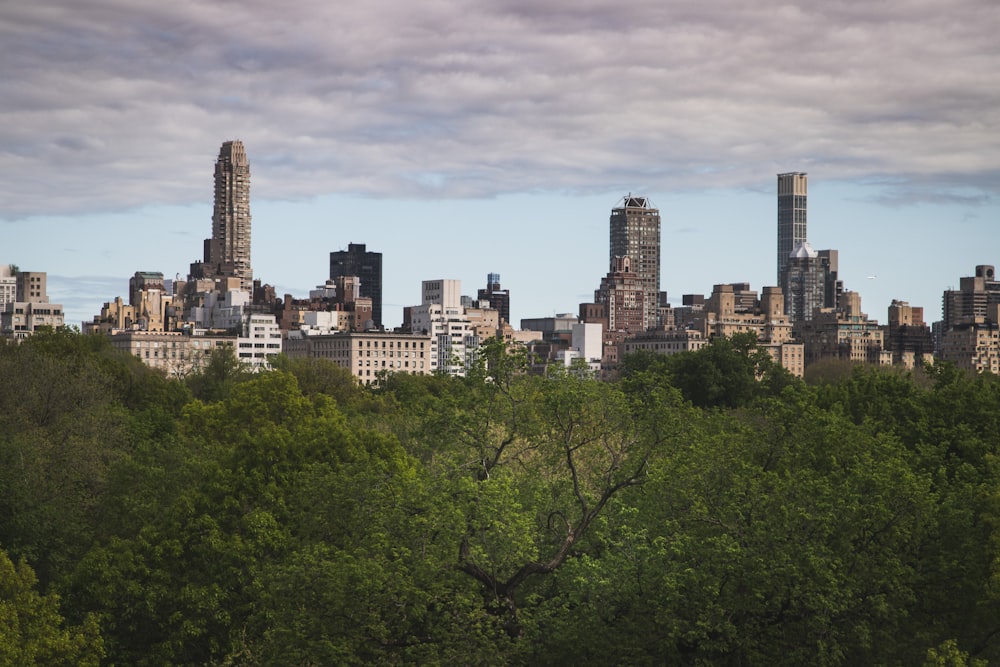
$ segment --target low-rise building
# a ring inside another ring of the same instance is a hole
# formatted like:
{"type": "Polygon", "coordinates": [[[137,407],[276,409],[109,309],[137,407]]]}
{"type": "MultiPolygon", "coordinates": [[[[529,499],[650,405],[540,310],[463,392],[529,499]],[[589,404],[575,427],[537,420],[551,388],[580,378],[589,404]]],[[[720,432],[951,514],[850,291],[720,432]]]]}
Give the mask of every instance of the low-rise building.
{"type": "Polygon", "coordinates": [[[295,358],[309,357],[326,359],[348,370],[362,384],[373,384],[384,373],[401,373],[423,375],[433,373],[434,367],[431,362],[432,338],[431,334],[415,333],[355,332],[346,331],[322,334],[311,334],[304,332],[290,332],[284,343],[283,351],[288,357],[295,358]]]}
{"type": "MultiPolygon", "coordinates": [[[[41,272],[11,271],[8,266],[6,273],[14,275],[14,299],[0,303],[0,336],[19,340],[28,337],[41,327],[59,328],[65,325],[63,308],[61,304],[50,303],[47,291],[47,273],[41,272]]],[[[10,275],[4,282],[3,299],[9,299],[10,275]]]]}
{"type": "Polygon", "coordinates": [[[109,331],[109,338],[114,348],[134,356],[150,367],[162,370],[168,377],[181,378],[204,367],[208,362],[210,356],[214,350],[235,347],[238,337],[230,335],[210,335],[203,332],[156,332],[136,330],[109,331]]]}

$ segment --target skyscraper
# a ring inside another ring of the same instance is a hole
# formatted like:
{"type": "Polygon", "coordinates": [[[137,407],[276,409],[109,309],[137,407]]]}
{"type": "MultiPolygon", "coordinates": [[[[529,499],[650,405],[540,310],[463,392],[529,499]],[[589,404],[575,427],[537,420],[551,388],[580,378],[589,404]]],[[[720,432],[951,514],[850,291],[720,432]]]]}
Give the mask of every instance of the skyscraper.
{"type": "Polygon", "coordinates": [[[366,251],[366,244],[349,243],[347,251],[335,251],[330,253],[330,279],[334,280],[342,276],[357,276],[360,280],[360,296],[370,298],[372,302],[372,319],[376,327],[381,328],[383,324],[382,317],[382,253],[366,251]]]}
{"type": "Polygon", "coordinates": [[[490,307],[497,310],[501,319],[505,322],[510,322],[510,294],[509,290],[501,289],[499,273],[488,273],[487,280],[487,284],[486,289],[480,288],[477,293],[477,300],[482,301],[489,301],[490,307]]]}
{"type": "MultiPolygon", "coordinates": [[[[807,174],[799,172],[777,174],[777,285],[785,285],[785,269],[790,255],[799,244],[807,241],[807,174]]],[[[786,297],[786,309],[789,303],[786,297]]]]}
{"type": "Polygon", "coordinates": [[[238,278],[242,290],[252,291],[253,279],[250,259],[251,255],[251,218],[249,208],[249,196],[250,176],[248,161],[242,141],[236,140],[223,142],[215,167],[214,200],[212,223],[212,237],[204,242],[204,261],[192,265],[192,277],[197,278],[238,278]]]}
{"type": "Polygon", "coordinates": [[[784,292],[786,313],[793,323],[812,320],[815,309],[824,307],[827,269],[828,265],[806,241],[796,245],[794,252],[790,253],[783,273],[786,282],[782,286],[784,292]]]}
{"type": "Polygon", "coordinates": [[[612,209],[610,219],[610,242],[609,265],[613,267],[617,257],[630,257],[631,269],[638,277],[643,289],[643,326],[647,329],[657,326],[660,279],[660,218],[659,211],[651,206],[651,202],[645,196],[634,196],[630,193],[621,200],[616,207],[612,209]]]}

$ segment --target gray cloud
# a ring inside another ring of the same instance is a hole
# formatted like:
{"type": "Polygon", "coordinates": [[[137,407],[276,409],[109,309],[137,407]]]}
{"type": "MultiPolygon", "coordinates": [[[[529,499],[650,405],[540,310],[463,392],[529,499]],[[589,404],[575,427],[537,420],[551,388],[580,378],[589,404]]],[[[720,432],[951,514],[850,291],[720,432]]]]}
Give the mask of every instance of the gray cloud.
{"type": "Polygon", "coordinates": [[[822,168],[824,178],[893,182],[901,193],[920,191],[925,199],[960,196],[975,200],[995,195],[1000,176],[1000,6],[990,0],[879,3],[833,2],[797,7],[781,2],[613,2],[609,0],[473,0],[302,2],[284,6],[262,0],[235,3],[180,0],[155,7],[123,0],[55,1],[14,4],[0,10],[0,100],[0,217],[121,210],[148,203],[181,204],[206,201],[214,154],[223,139],[242,138],[252,159],[255,198],[300,199],[337,191],[375,196],[464,197],[539,190],[579,192],[761,186],[777,171],[822,168]]]}

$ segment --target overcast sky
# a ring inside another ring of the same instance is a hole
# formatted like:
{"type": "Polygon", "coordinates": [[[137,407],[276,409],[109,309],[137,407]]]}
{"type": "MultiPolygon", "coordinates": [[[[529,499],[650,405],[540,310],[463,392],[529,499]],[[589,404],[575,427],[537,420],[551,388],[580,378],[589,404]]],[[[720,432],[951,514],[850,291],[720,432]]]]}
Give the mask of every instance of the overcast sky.
{"type": "Polygon", "coordinates": [[[862,293],[864,310],[882,322],[893,297],[926,307],[928,321],[940,318],[940,294],[980,264],[1000,264],[1000,4],[994,0],[848,0],[793,4],[769,0],[457,0],[221,1],[43,0],[0,4],[0,261],[49,274],[49,295],[66,306],[68,324],[91,318],[104,302],[127,293],[128,277],[138,270],[185,275],[210,233],[213,164],[223,140],[242,139],[250,161],[254,275],[298,297],[328,277],[328,253],[358,242],[384,254],[385,324],[399,324],[403,306],[419,303],[421,279],[458,278],[472,295],[493,271],[512,292],[512,319],[577,311],[608,271],[608,215],[627,192],[647,195],[662,213],[662,287],[676,304],[684,293],[710,293],[714,283],[749,281],[756,290],[775,283],[776,173],[809,172],[809,240],[815,248],[838,248],[846,287],[862,293]]]}

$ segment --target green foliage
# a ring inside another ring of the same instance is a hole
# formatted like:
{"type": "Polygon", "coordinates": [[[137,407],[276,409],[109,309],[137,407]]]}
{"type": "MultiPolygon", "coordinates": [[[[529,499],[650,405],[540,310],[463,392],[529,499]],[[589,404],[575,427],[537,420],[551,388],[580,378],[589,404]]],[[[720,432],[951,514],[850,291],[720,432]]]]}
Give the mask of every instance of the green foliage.
{"type": "Polygon", "coordinates": [[[661,355],[645,352],[625,357],[623,376],[626,386],[642,385],[649,386],[656,374],[662,376],[661,384],[665,382],[678,389],[686,400],[699,407],[735,408],[747,405],[760,398],[780,395],[785,388],[799,385],[798,381],[774,361],[766,351],[757,347],[756,337],[753,332],[712,339],[707,346],[695,351],[671,355],[661,355]]]}
{"type": "Polygon", "coordinates": [[[37,582],[33,571],[23,560],[16,566],[4,551],[0,549],[0,664],[28,667],[97,667],[104,653],[96,619],[89,615],[80,626],[66,627],[59,610],[59,598],[55,595],[41,595],[35,589],[37,582]]]}
{"type": "Polygon", "coordinates": [[[277,359],[275,370],[248,374],[221,354],[202,373],[181,383],[149,372],[98,339],[51,331],[0,353],[0,546],[23,564],[0,560],[0,662],[19,664],[98,664],[161,665],[485,664],[978,665],[1000,662],[1000,381],[942,365],[923,373],[857,368],[804,385],[775,367],[749,336],[716,341],[695,354],[629,356],[620,382],[606,383],[572,372],[525,376],[521,359],[499,343],[489,343],[466,377],[391,375],[367,389],[327,362],[277,359]]]}

